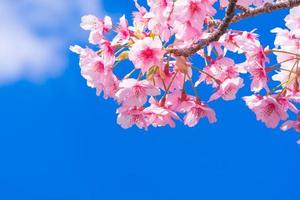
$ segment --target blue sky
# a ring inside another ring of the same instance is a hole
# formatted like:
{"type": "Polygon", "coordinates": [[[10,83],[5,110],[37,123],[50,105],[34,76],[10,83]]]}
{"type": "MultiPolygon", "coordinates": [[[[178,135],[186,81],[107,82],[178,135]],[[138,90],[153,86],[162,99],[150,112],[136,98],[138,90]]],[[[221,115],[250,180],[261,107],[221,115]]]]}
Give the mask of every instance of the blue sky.
{"type": "MultiPolygon", "coordinates": [[[[68,46],[75,43],[86,45],[87,34],[79,29],[80,15],[86,12],[96,12],[101,16],[108,13],[116,19],[124,13],[129,16],[134,7],[132,0],[113,1],[103,0],[100,7],[97,1],[83,1],[99,6],[99,11],[90,6],[84,10],[76,3],[70,0],[62,0],[57,7],[63,10],[56,11],[47,6],[37,7],[36,15],[42,19],[49,11],[64,14],[53,19],[54,26],[41,25],[39,21],[32,21],[25,17],[21,18],[15,9],[33,9],[22,5],[20,0],[10,10],[6,8],[11,4],[9,0],[0,1],[0,8],[4,8],[19,21],[24,21],[26,29],[35,40],[47,43],[48,39],[55,39],[62,47],[50,48],[53,54],[43,55],[47,61],[43,66],[46,70],[57,67],[57,73],[39,72],[37,77],[44,76],[40,81],[25,74],[9,76],[0,87],[0,199],[7,200],[149,200],[197,200],[201,199],[210,200],[224,199],[237,200],[259,199],[266,200],[298,200],[300,183],[300,146],[296,144],[297,136],[293,131],[284,133],[276,129],[268,129],[261,123],[256,121],[254,115],[244,104],[242,100],[228,102],[218,101],[210,104],[217,111],[218,123],[211,125],[204,119],[194,128],[187,128],[180,124],[174,129],[168,127],[155,129],[151,128],[146,132],[135,128],[123,130],[116,124],[115,103],[110,100],[106,101],[95,95],[95,91],[87,87],[79,72],[78,57],[67,50],[68,46]],[[58,61],[52,57],[56,52],[62,52],[58,61]],[[58,32],[62,27],[66,29],[62,34],[58,32]],[[63,8],[72,12],[65,13],[63,8]],[[68,25],[61,26],[62,21],[68,25]],[[55,62],[62,65],[55,66],[55,62]]],[[[256,27],[264,45],[271,44],[275,36],[268,31],[277,26],[283,26],[283,18],[287,12],[283,11],[242,22],[233,26],[250,31],[256,27]]],[[[31,62],[32,66],[25,68],[22,63],[12,65],[9,58],[6,65],[1,64],[1,69],[14,66],[26,70],[38,68],[40,61],[31,62]]],[[[238,94],[239,98],[250,93],[247,86],[238,94]]],[[[37,51],[41,47],[26,46],[28,50],[37,51]]],[[[35,5],[47,1],[30,0],[35,5]]],[[[18,60],[23,58],[23,53],[19,52],[18,60]]],[[[0,51],[1,58],[5,55],[0,51]]]]}

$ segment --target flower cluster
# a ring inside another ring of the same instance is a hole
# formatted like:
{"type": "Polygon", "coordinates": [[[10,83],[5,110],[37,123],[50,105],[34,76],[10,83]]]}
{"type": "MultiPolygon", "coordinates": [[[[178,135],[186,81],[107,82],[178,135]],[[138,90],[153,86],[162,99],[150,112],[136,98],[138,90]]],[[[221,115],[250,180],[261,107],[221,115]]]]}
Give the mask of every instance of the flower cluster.
{"type": "MultiPolygon", "coordinates": [[[[272,32],[277,34],[273,49],[263,47],[255,31],[226,30],[217,41],[213,41],[193,55],[186,56],[175,53],[171,49],[187,49],[210,37],[218,28],[215,17],[217,12],[215,4],[217,0],[148,0],[149,10],[138,4],[137,0],[133,0],[138,11],[133,12],[133,25],[130,26],[125,16],[121,17],[119,23],[114,27],[110,17],[105,17],[103,20],[91,15],[83,16],[81,26],[84,30],[90,31],[89,42],[99,49],[83,48],[76,45],[69,48],[80,55],[81,74],[87,81],[88,86],[96,89],[98,95],[103,94],[104,98],[113,98],[120,106],[117,110],[117,123],[124,128],[135,126],[146,129],[150,126],[158,127],[167,125],[174,127],[176,121],[181,121],[189,127],[193,127],[203,118],[207,118],[211,124],[217,121],[215,111],[207,104],[220,98],[226,101],[235,99],[238,92],[244,85],[245,74],[249,74],[251,78],[250,90],[253,94],[243,98],[247,105],[256,115],[257,120],[264,122],[267,127],[274,128],[282,121],[284,121],[280,129],[285,130],[291,128],[300,131],[300,118],[295,104],[300,102],[299,70],[298,69],[300,57],[300,7],[293,8],[285,19],[288,29],[275,28],[272,32]],[[206,102],[198,95],[198,88],[200,84],[210,85],[215,90],[206,102]],[[191,56],[200,58],[204,60],[205,66],[199,67],[190,61],[191,56]],[[239,64],[231,57],[232,53],[245,55],[246,60],[239,64]],[[277,55],[277,63],[270,66],[269,54],[277,55]],[[295,113],[297,120],[287,120],[290,116],[289,110],[295,113]],[[121,68],[125,75],[121,76],[116,73],[116,68],[121,68]],[[274,88],[270,88],[270,81],[279,82],[274,88]],[[132,64],[121,64],[128,59],[132,64]],[[108,34],[115,31],[115,35],[108,34]]],[[[245,12],[243,8],[262,6],[265,2],[261,0],[241,0],[236,4],[242,9],[238,12],[245,12]]],[[[228,1],[220,0],[220,12],[224,12],[224,8],[228,6],[228,1]]]]}

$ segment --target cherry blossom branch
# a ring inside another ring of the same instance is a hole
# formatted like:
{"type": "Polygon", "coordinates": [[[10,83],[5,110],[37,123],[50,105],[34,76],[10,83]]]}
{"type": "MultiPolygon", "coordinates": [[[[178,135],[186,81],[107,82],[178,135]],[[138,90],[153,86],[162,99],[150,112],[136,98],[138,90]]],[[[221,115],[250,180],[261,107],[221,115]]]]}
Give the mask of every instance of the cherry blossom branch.
{"type": "Polygon", "coordinates": [[[211,34],[208,38],[204,39],[201,40],[197,42],[196,46],[188,48],[182,49],[167,49],[168,53],[172,53],[178,56],[181,56],[188,57],[194,54],[198,51],[203,48],[209,44],[214,41],[218,41],[221,36],[225,33],[231,22],[234,16],[237,0],[229,0],[229,4],[226,11],[226,14],[222,22],[219,26],[217,30],[211,34]]]}
{"type": "Polygon", "coordinates": [[[258,8],[252,9],[248,9],[241,13],[233,17],[232,22],[237,22],[241,20],[249,17],[253,17],[262,14],[267,13],[271,13],[274,11],[282,9],[291,8],[295,7],[300,5],[300,0],[289,0],[287,1],[282,2],[271,4],[273,3],[265,3],[264,6],[258,8]]]}
{"type": "Polygon", "coordinates": [[[273,4],[271,3],[267,3],[263,6],[259,8],[252,9],[248,9],[240,8],[242,7],[236,5],[237,1],[238,0],[231,0],[228,2],[230,2],[227,8],[225,18],[221,21],[213,21],[212,24],[219,25],[219,28],[206,39],[203,39],[198,42],[197,42],[196,46],[190,47],[191,48],[179,49],[168,49],[168,52],[174,54],[178,56],[183,56],[188,57],[194,54],[208,45],[212,42],[217,41],[218,41],[220,37],[224,34],[231,23],[240,21],[241,20],[247,18],[256,16],[265,13],[270,13],[277,10],[289,8],[292,8],[300,5],[300,0],[290,0],[273,4]],[[243,12],[234,16],[235,9],[236,7],[239,9],[243,10],[243,12]]]}

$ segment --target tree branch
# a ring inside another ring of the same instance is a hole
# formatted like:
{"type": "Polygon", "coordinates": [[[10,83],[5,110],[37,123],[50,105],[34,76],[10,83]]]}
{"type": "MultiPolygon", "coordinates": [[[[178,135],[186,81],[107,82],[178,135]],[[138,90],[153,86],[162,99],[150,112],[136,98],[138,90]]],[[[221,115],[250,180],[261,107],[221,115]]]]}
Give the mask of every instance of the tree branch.
{"type": "Polygon", "coordinates": [[[246,18],[256,16],[265,13],[270,13],[277,10],[289,8],[292,8],[300,5],[300,0],[289,0],[287,1],[281,2],[273,4],[271,3],[265,3],[263,7],[252,9],[248,9],[243,13],[241,13],[233,17],[232,22],[237,22],[241,20],[246,18]]]}
{"type": "Polygon", "coordinates": [[[199,40],[196,45],[196,46],[188,48],[182,49],[168,49],[168,53],[172,53],[178,56],[181,56],[188,57],[194,54],[198,51],[206,46],[211,42],[219,40],[220,37],[225,33],[233,18],[235,13],[235,9],[237,1],[238,0],[229,0],[230,3],[229,4],[226,11],[226,14],[222,22],[219,26],[217,30],[211,34],[208,38],[199,40]]]}
{"type": "Polygon", "coordinates": [[[178,56],[183,56],[188,57],[194,54],[208,45],[212,42],[217,41],[219,40],[222,35],[226,32],[228,28],[231,23],[240,21],[241,20],[249,17],[253,17],[264,13],[270,13],[277,10],[289,8],[292,8],[300,5],[300,0],[288,0],[286,1],[273,4],[271,3],[265,3],[263,7],[257,8],[244,10],[244,12],[236,15],[234,16],[237,0],[229,0],[229,4],[226,11],[226,14],[225,18],[221,21],[214,21],[210,24],[219,25],[218,29],[209,36],[208,38],[199,40],[196,44],[195,46],[189,48],[179,49],[168,49],[167,51],[168,53],[172,53],[178,56]]]}

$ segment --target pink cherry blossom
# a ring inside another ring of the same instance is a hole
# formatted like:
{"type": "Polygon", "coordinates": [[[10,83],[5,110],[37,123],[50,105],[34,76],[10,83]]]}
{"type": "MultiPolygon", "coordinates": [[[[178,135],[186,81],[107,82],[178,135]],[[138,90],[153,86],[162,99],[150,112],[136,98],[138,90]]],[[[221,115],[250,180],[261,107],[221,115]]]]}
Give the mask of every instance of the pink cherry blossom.
{"type": "Polygon", "coordinates": [[[167,41],[170,39],[172,33],[171,26],[171,17],[174,7],[174,1],[172,0],[148,0],[148,4],[151,8],[150,11],[145,17],[149,19],[148,25],[148,29],[152,31],[154,34],[159,35],[161,36],[162,40],[167,41]]]}
{"type": "Polygon", "coordinates": [[[159,127],[168,125],[171,127],[175,127],[175,124],[174,119],[176,120],[180,120],[179,116],[172,110],[168,107],[164,106],[160,106],[160,103],[153,98],[149,98],[151,99],[149,101],[151,105],[148,107],[144,109],[144,111],[148,116],[148,123],[155,127],[159,127]]]}
{"type": "Polygon", "coordinates": [[[144,73],[149,70],[152,66],[156,65],[157,66],[162,66],[164,53],[162,49],[162,44],[160,40],[157,37],[153,39],[149,37],[147,37],[142,40],[137,40],[134,45],[130,48],[129,57],[129,58],[137,69],[141,69],[143,73],[144,73]]]}
{"type": "Polygon", "coordinates": [[[217,99],[221,97],[225,100],[232,100],[236,98],[236,94],[240,88],[241,88],[244,86],[243,81],[244,80],[239,77],[235,78],[229,79],[227,79],[223,82],[222,83],[217,91],[210,97],[209,101],[212,101],[217,99]]]}
{"type": "Polygon", "coordinates": [[[117,111],[118,116],[117,118],[117,122],[122,128],[127,129],[135,125],[139,128],[141,129],[143,128],[147,129],[148,125],[146,120],[146,116],[143,110],[145,109],[142,107],[131,107],[121,106],[117,111]]]}
{"type": "Polygon", "coordinates": [[[103,38],[104,33],[108,32],[112,27],[112,23],[111,18],[107,16],[102,20],[99,19],[95,16],[91,15],[87,15],[82,17],[81,27],[85,30],[87,30],[91,31],[90,34],[89,40],[91,44],[98,44],[100,43],[102,38],[103,38]]]}
{"type": "Polygon", "coordinates": [[[203,103],[201,102],[196,101],[194,104],[187,113],[184,118],[184,124],[190,127],[194,127],[199,121],[202,117],[203,118],[207,117],[209,122],[211,123],[215,123],[217,121],[214,110],[209,107],[203,103]]]}
{"type": "Polygon", "coordinates": [[[248,69],[249,73],[252,75],[252,79],[251,86],[250,85],[251,91],[252,91],[256,93],[260,91],[264,88],[267,90],[269,90],[267,83],[268,79],[267,74],[265,67],[262,66],[257,63],[257,65],[255,65],[248,69]]]}
{"type": "Polygon", "coordinates": [[[202,28],[206,17],[209,16],[213,16],[216,12],[212,5],[215,1],[192,0],[188,0],[186,1],[176,1],[174,7],[173,16],[174,14],[174,21],[173,28],[174,26],[174,31],[176,34],[176,38],[180,40],[189,40],[199,38],[202,34],[202,28]]]}
{"type": "Polygon", "coordinates": [[[291,30],[293,30],[300,29],[300,7],[296,7],[290,10],[290,14],[284,19],[286,23],[286,26],[291,30]]]}
{"type": "Polygon", "coordinates": [[[97,92],[97,95],[101,95],[100,94],[103,89],[104,71],[104,66],[103,61],[93,50],[88,48],[84,49],[78,46],[74,46],[70,48],[74,53],[80,54],[80,61],[81,73],[83,77],[87,80],[87,84],[89,87],[96,88],[97,92]]]}
{"type": "Polygon", "coordinates": [[[139,10],[137,11],[132,13],[133,15],[133,21],[134,27],[132,28],[136,28],[135,29],[140,31],[144,29],[146,27],[149,20],[149,19],[144,16],[147,14],[147,11],[145,7],[139,5],[137,0],[134,0],[136,8],[139,10]]]}
{"type": "Polygon", "coordinates": [[[185,92],[181,91],[175,91],[167,95],[166,102],[166,106],[177,112],[184,113],[188,112],[195,104],[196,99],[195,98],[195,97],[191,95],[187,95],[185,92]]]}
{"type": "Polygon", "coordinates": [[[87,48],[84,49],[78,46],[72,46],[70,49],[74,52],[78,54],[80,54],[80,61],[81,73],[83,77],[87,80],[87,85],[92,88],[96,88],[96,92],[99,96],[103,90],[104,92],[104,98],[113,97],[117,89],[118,81],[119,81],[117,78],[110,69],[105,67],[105,64],[102,58],[95,52],[91,49],[87,48]]]}
{"type": "Polygon", "coordinates": [[[82,16],[81,27],[85,30],[90,31],[89,42],[96,46],[83,48],[76,45],[69,48],[80,56],[79,62],[81,74],[86,81],[88,86],[96,89],[97,96],[103,93],[104,99],[111,98],[119,104],[117,122],[122,128],[129,128],[135,125],[139,128],[146,129],[150,126],[157,127],[167,126],[176,127],[176,122],[181,122],[190,127],[195,127],[202,118],[207,118],[211,124],[217,121],[215,111],[206,103],[209,96],[208,102],[221,98],[226,101],[236,99],[239,90],[245,85],[250,84],[243,89],[252,93],[243,98],[247,105],[255,114],[257,120],[264,122],[267,127],[274,128],[278,126],[281,121],[285,121],[281,126],[282,130],[293,129],[299,132],[299,128],[300,78],[300,7],[294,7],[300,3],[292,0],[281,1],[265,0],[238,0],[236,6],[234,1],[222,0],[147,0],[147,6],[140,5],[137,0],[133,0],[137,11],[132,12],[133,20],[127,20],[123,14],[118,23],[113,29],[111,18],[107,16],[102,19],[92,15],[82,16]],[[291,8],[289,13],[284,19],[286,27],[274,27],[271,31],[275,36],[274,44],[266,44],[260,40],[259,29],[250,31],[236,29],[237,26],[231,26],[233,22],[238,23],[246,18],[273,11],[281,8],[291,8]],[[289,120],[293,115],[297,117],[297,120],[289,120]]]}
{"type": "Polygon", "coordinates": [[[253,95],[251,96],[245,97],[243,98],[245,101],[248,107],[254,112],[255,112],[257,120],[261,120],[265,123],[267,127],[271,128],[275,128],[281,120],[286,120],[288,116],[288,115],[284,106],[279,103],[274,97],[270,95],[261,97],[259,96],[253,95]]]}
{"type": "Polygon", "coordinates": [[[296,132],[300,132],[300,119],[298,116],[297,120],[288,120],[281,125],[281,130],[286,131],[289,129],[293,128],[296,132]]]}
{"type": "Polygon", "coordinates": [[[120,44],[121,45],[125,45],[128,41],[130,37],[130,31],[129,29],[127,20],[126,19],[124,14],[120,19],[119,25],[117,29],[117,34],[113,40],[112,43],[114,45],[120,44]]]}
{"type": "Polygon", "coordinates": [[[116,99],[120,102],[127,106],[135,106],[139,107],[144,105],[146,103],[148,95],[149,96],[156,96],[160,94],[160,90],[156,87],[152,85],[149,81],[145,80],[140,81],[135,79],[124,79],[124,80],[120,82],[118,91],[116,94],[116,99]]]}

